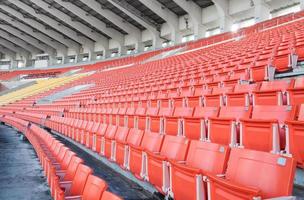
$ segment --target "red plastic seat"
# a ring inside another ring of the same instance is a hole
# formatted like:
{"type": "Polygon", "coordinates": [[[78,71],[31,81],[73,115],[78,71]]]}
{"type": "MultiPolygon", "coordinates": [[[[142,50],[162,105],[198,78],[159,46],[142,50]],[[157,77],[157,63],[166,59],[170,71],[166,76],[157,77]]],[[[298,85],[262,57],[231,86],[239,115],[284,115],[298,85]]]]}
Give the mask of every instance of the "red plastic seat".
{"type": "Polygon", "coordinates": [[[272,63],[273,66],[275,67],[276,71],[283,72],[289,70],[292,66],[291,51],[288,49],[284,50],[282,50],[278,51],[276,56],[274,56],[272,63]]]}
{"type": "Polygon", "coordinates": [[[194,108],[193,116],[191,117],[185,117],[183,120],[183,135],[185,136],[189,139],[197,140],[207,138],[207,133],[208,121],[209,117],[217,117],[219,109],[216,107],[198,107],[198,106],[194,108]]]}
{"type": "Polygon", "coordinates": [[[104,136],[106,132],[108,126],[105,124],[100,124],[96,134],[93,135],[93,144],[92,148],[94,152],[95,151],[99,153],[101,152],[101,148],[103,139],[102,139],[104,136]]]}
{"type": "Polygon", "coordinates": [[[66,181],[60,182],[61,188],[62,186],[65,190],[65,195],[70,196],[74,196],[83,194],[84,188],[86,183],[89,176],[93,172],[91,168],[85,165],[81,164],[78,165],[74,178],[70,181],[66,181]]]}
{"type": "Polygon", "coordinates": [[[64,199],[68,200],[100,200],[103,194],[107,188],[107,183],[103,180],[93,175],[89,175],[84,188],[82,195],[76,196],[69,196],[64,199]]]}
{"type": "Polygon", "coordinates": [[[286,120],[289,120],[293,118],[294,112],[290,106],[254,106],[252,113],[251,118],[241,119],[241,136],[240,145],[246,148],[270,152],[278,152],[285,147],[285,130],[284,125],[286,120]]]}
{"type": "Polygon", "coordinates": [[[256,82],[261,81],[268,80],[269,78],[268,73],[269,75],[269,66],[270,62],[269,59],[262,59],[264,60],[259,60],[255,62],[254,66],[250,68],[250,78],[251,80],[256,82]]]}
{"type": "Polygon", "coordinates": [[[129,133],[129,129],[130,128],[126,127],[119,126],[116,132],[115,137],[115,138],[111,140],[111,150],[112,154],[111,155],[111,159],[114,161],[116,161],[116,156],[117,142],[121,143],[125,143],[129,133]]]}
{"type": "Polygon", "coordinates": [[[146,153],[144,151],[156,152],[160,152],[161,147],[163,142],[164,137],[165,136],[158,133],[147,131],[143,134],[143,138],[140,146],[130,145],[129,152],[130,150],[129,166],[130,170],[135,176],[139,178],[143,178],[142,175],[146,173],[144,170],[142,173],[142,169],[145,170],[146,163],[147,159],[146,153]]]}
{"type": "Polygon", "coordinates": [[[173,116],[168,116],[164,118],[164,134],[173,135],[183,135],[183,119],[186,117],[192,117],[193,112],[193,108],[189,107],[177,107],[174,109],[173,116]]]}
{"type": "Polygon", "coordinates": [[[280,81],[276,81],[262,82],[261,86],[258,91],[254,91],[253,94],[253,105],[285,105],[287,104],[286,91],[289,87],[290,85],[290,81],[282,80],[278,80],[280,81]]]}
{"type": "Polygon", "coordinates": [[[236,146],[239,140],[239,120],[242,118],[249,118],[249,117],[251,113],[251,107],[221,107],[218,117],[210,117],[209,119],[207,140],[213,142],[213,143],[217,143],[225,145],[236,146]]]}
{"type": "Polygon", "coordinates": [[[203,98],[204,107],[205,106],[211,107],[216,106],[221,106],[225,105],[225,97],[226,93],[232,92],[232,87],[225,87],[221,88],[215,87],[214,89],[213,87],[212,94],[210,95],[205,95],[203,98]]]}
{"type": "Polygon", "coordinates": [[[252,92],[258,90],[258,84],[238,84],[236,85],[235,86],[233,92],[230,92],[226,93],[226,106],[248,106],[252,105],[252,92]]]}
{"type": "Polygon", "coordinates": [[[102,155],[109,159],[110,158],[112,157],[112,141],[115,137],[117,130],[118,126],[114,125],[109,125],[103,138],[102,137],[101,155],[102,155]]]}
{"type": "Polygon", "coordinates": [[[190,96],[186,98],[186,104],[190,107],[203,106],[202,99],[203,96],[209,94],[211,94],[212,89],[208,88],[210,89],[202,88],[202,86],[196,86],[194,92],[193,96],[190,96]]]}
{"type": "Polygon", "coordinates": [[[116,157],[115,159],[117,164],[118,164],[122,167],[129,168],[129,145],[138,146],[141,144],[144,132],[143,130],[135,129],[136,128],[131,128],[129,131],[126,142],[116,140],[116,157]]]}
{"type": "Polygon", "coordinates": [[[204,188],[206,187],[203,181],[203,176],[206,176],[208,174],[223,174],[225,171],[229,155],[229,147],[213,143],[197,141],[198,140],[192,140],[190,146],[185,163],[171,162],[171,174],[172,184],[170,188],[170,196],[176,200],[195,199],[203,199],[207,197],[207,193],[204,188]]]}
{"type": "Polygon", "coordinates": [[[185,137],[177,136],[166,135],[160,152],[154,152],[146,151],[147,155],[147,167],[145,177],[148,181],[156,187],[159,191],[163,193],[167,192],[169,185],[169,180],[164,177],[168,177],[168,167],[166,161],[172,160],[179,161],[183,161],[186,159],[186,155],[188,150],[189,142],[185,137]]]}
{"type": "Polygon", "coordinates": [[[82,162],[83,164],[83,160],[76,156],[73,156],[71,159],[71,160],[66,170],[62,171],[59,171],[59,175],[61,175],[63,181],[69,181],[73,180],[74,177],[76,173],[78,167],[82,162]]]}
{"type": "Polygon", "coordinates": [[[289,157],[284,157],[280,155],[264,152],[245,149],[233,148],[231,151],[229,160],[227,170],[224,176],[218,176],[208,175],[209,179],[208,183],[210,187],[210,194],[209,198],[216,200],[241,199],[252,199],[259,198],[264,199],[288,196],[292,194],[292,192],[296,163],[294,159],[289,157]]]}
{"type": "Polygon", "coordinates": [[[304,77],[298,77],[300,78],[296,78],[293,80],[291,85],[292,87],[288,89],[288,105],[298,105],[303,103],[304,101],[304,77]]]}
{"type": "Polygon", "coordinates": [[[292,154],[293,157],[297,160],[298,166],[304,169],[304,104],[302,104],[299,108],[299,113],[295,120],[290,120],[286,122],[288,126],[286,134],[286,141],[287,141],[286,145],[286,149],[285,149],[287,154],[292,154]]]}

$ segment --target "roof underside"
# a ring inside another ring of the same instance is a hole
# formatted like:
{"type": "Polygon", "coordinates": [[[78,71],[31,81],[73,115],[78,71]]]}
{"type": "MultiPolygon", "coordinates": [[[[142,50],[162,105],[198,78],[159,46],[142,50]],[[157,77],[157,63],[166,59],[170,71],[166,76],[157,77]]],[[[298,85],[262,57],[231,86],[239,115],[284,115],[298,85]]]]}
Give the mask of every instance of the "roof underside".
{"type": "MultiPolygon", "coordinates": [[[[17,21],[31,28],[34,32],[38,32],[53,40],[62,44],[58,39],[44,33],[45,31],[38,30],[34,28],[33,24],[27,23],[25,19],[29,18],[41,25],[46,29],[61,35],[65,38],[76,43],[81,44],[77,39],[73,38],[59,29],[52,26],[45,20],[39,18],[39,15],[44,16],[56,21],[59,26],[63,26],[76,33],[77,37],[85,38],[94,42],[95,40],[91,38],[89,32],[96,35],[102,36],[109,39],[113,37],[109,32],[99,27],[95,24],[89,23],[90,20],[77,15],[77,12],[73,11],[67,7],[63,7],[61,3],[68,3],[72,4],[85,12],[87,16],[91,16],[103,23],[109,30],[113,30],[122,35],[128,35],[127,30],[118,24],[113,22],[110,18],[105,16],[102,12],[98,12],[87,4],[85,0],[18,0],[36,11],[32,13],[27,12],[25,8],[16,5],[15,0],[0,0],[0,4],[8,7],[22,14],[23,18],[18,17],[4,9],[0,9],[0,12],[17,21]],[[71,19],[65,20],[53,14],[51,9],[61,12],[69,17],[71,19]],[[87,28],[86,32],[74,27],[69,21],[76,22],[87,28]],[[49,4],[48,9],[44,9],[38,6],[38,2],[49,4]]],[[[146,23],[160,31],[160,26],[167,21],[158,15],[150,8],[146,6],[139,0],[95,0],[94,2],[101,6],[97,9],[106,9],[112,13],[112,15],[117,16],[121,23],[125,23],[141,31],[146,29],[146,23]],[[125,5],[121,7],[128,9],[129,13],[122,10],[116,4],[125,5]],[[111,1],[114,2],[112,5],[111,1]]],[[[172,0],[154,0],[160,3],[178,16],[181,16],[187,14],[185,10],[179,6],[172,0]]],[[[203,8],[213,5],[212,0],[193,0],[197,5],[203,8]]],[[[12,26],[9,20],[4,20],[0,19],[0,23],[12,26]]],[[[45,41],[38,41],[42,43],[45,41]]]]}

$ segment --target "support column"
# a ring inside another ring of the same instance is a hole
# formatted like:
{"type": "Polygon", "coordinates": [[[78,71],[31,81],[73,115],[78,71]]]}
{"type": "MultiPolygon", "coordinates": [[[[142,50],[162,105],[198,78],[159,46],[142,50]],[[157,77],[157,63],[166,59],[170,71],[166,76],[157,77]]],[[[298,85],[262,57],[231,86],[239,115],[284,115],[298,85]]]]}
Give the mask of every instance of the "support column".
{"type": "Polygon", "coordinates": [[[300,6],[301,10],[304,10],[304,0],[300,0],[300,6]]]}
{"type": "Polygon", "coordinates": [[[259,22],[266,20],[270,19],[269,18],[270,13],[270,9],[266,2],[264,1],[266,0],[254,0],[255,6],[255,11],[254,9],[255,15],[255,21],[256,23],[259,22]]]}

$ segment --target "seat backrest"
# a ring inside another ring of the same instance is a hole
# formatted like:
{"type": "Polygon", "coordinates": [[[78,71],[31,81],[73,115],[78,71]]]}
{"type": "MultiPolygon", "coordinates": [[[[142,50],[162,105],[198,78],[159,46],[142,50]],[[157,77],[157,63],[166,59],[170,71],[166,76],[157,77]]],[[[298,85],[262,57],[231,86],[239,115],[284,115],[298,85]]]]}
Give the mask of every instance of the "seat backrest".
{"type": "Polygon", "coordinates": [[[142,130],[137,129],[133,128],[131,128],[128,135],[127,139],[127,143],[132,145],[139,146],[141,143],[143,136],[144,131],[142,130]]]}
{"type": "Polygon", "coordinates": [[[191,107],[177,107],[174,110],[174,112],[173,116],[176,117],[191,117],[193,113],[193,110],[195,110],[191,107]]]}
{"type": "Polygon", "coordinates": [[[233,118],[237,120],[237,121],[241,118],[249,118],[251,113],[252,108],[251,107],[235,106],[228,106],[226,107],[221,107],[219,113],[219,118],[233,118]]]}
{"type": "Polygon", "coordinates": [[[87,181],[89,175],[93,173],[93,170],[89,167],[83,164],[80,164],[77,169],[76,172],[76,173],[72,181],[70,191],[70,195],[75,196],[75,195],[79,195],[83,194],[84,188],[87,181]]]}
{"type": "Polygon", "coordinates": [[[61,163],[62,162],[64,157],[66,153],[66,152],[70,149],[64,146],[62,147],[61,148],[58,155],[57,160],[61,163]]]}
{"type": "Polygon", "coordinates": [[[146,111],[146,108],[142,107],[138,107],[135,112],[135,115],[145,115],[146,111]]]}
{"type": "Polygon", "coordinates": [[[119,126],[117,129],[115,137],[116,142],[117,141],[122,142],[126,141],[129,131],[129,129],[130,128],[126,127],[119,126]]]}
{"type": "Polygon", "coordinates": [[[154,116],[158,115],[159,109],[158,107],[148,107],[147,110],[146,115],[149,116],[154,116]]]}
{"type": "Polygon", "coordinates": [[[179,160],[185,160],[185,157],[187,153],[190,141],[186,138],[181,136],[178,136],[166,135],[162,146],[160,154],[167,157],[168,159],[179,160]]]}
{"type": "Polygon", "coordinates": [[[158,133],[147,131],[144,134],[141,145],[141,147],[145,150],[152,152],[159,152],[161,148],[163,143],[164,135],[162,135],[158,133]]]}
{"type": "Polygon", "coordinates": [[[300,78],[296,78],[294,81],[293,89],[294,88],[303,88],[304,86],[304,77],[298,77],[300,78]]]}
{"type": "Polygon", "coordinates": [[[235,84],[234,91],[234,92],[239,93],[245,93],[243,92],[250,93],[258,89],[258,84],[237,84],[236,86],[235,84]]]}
{"type": "Polygon", "coordinates": [[[174,112],[174,108],[165,107],[161,107],[159,111],[159,114],[158,115],[162,117],[165,116],[165,117],[172,116],[174,112]]]}
{"type": "Polygon", "coordinates": [[[97,133],[98,129],[100,125],[100,123],[98,122],[94,122],[94,124],[93,124],[91,132],[93,133],[97,133]]]}
{"type": "Polygon", "coordinates": [[[260,91],[267,91],[271,90],[284,91],[288,89],[290,84],[290,81],[282,80],[278,80],[276,81],[265,81],[261,83],[260,91]]]}
{"type": "Polygon", "coordinates": [[[231,87],[214,87],[212,91],[212,94],[217,95],[217,94],[222,95],[226,94],[224,93],[232,92],[233,88],[231,87]]]}
{"type": "Polygon", "coordinates": [[[299,107],[299,112],[297,117],[298,121],[304,121],[304,104],[301,104],[299,107]]]}
{"type": "Polygon", "coordinates": [[[263,120],[276,119],[278,120],[280,124],[284,124],[286,120],[290,120],[293,119],[293,116],[292,116],[294,113],[291,106],[254,106],[252,111],[252,115],[251,118],[254,119],[259,119],[263,120]]]}
{"type": "Polygon", "coordinates": [[[104,192],[107,188],[107,183],[103,180],[98,177],[97,177],[93,175],[89,175],[85,185],[82,197],[82,200],[100,200],[101,197],[104,192]]]}
{"type": "Polygon", "coordinates": [[[92,129],[94,125],[94,122],[92,121],[88,121],[86,128],[86,131],[90,132],[92,129]]]}
{"type": "Polygon", "coordinates": [[[200,169],[205,173],[219,174],[223,174],[226,168],[227,163],[229,156],[230,148],[227,146],[222,145],[214,143],[207,142],[203,142],[198,140],[193,140],[191,142],[187,156],[186,163],[187,166],[200,169]]]}
{"type": "Polygon", "coordinates": [[[117,129],[118,126],[114,125],[108,125],[108,127],[105,134],[105,137],[109,139],[113,139],[115,136],[117,129]]]}
{"type": "Polygon", "coordinates": [[[75,153],[69,150],[68,149],[64,156],[61,164],[61,169],[63,170],[67,169],[67,166],[68,168],[70,162],[72,158],[72,157],[76,155],[75,153]]]}
{"type": "Polygon", "coordinates": [[[266,152],[250,150],[248,149],[233,148],[231,151],[230,156],[227,167],[226,178],[232,182],[238,184],[249,187],[257,188],[261,190],[261,195],[262,199],[269,198],[284,196],[289,196],[292,192],[296,163],[294,159],[290,157],[284,157],[278,154],[274,154],[266,152]]]}
{"type": "Polygon", "coordinates": [[[70,181],[73,180],[74,177],[77,169],[79,165],[79,164],[83,163],[83,160],[80,158],[76,156],[72,156],[72,158],[67,168],[66,173],[63,179],[66,181],[70,181]]]}
{"type": "Polygon", "coordinates": [[[219,111],[218,107],[204,107],[196,106],[194,109],[193,117],[196,118],[201,118],[208,119],[210,117],[216,117],[218,115],[218,111],[219,111]]]}
{"type": "Polygon", "coordinates": [[[114,194],[110,193],[112,192],[105,191],[102,195],[101,199],[99,200],[122,200],[122,199],[114,194]]]}
{"type": "Polygon", "coordinates": [[[102,135],[102,136],[106,133],[107,125],[105,124],[100,124],[98,129],[97,132],[98,135],[102,135]]]}

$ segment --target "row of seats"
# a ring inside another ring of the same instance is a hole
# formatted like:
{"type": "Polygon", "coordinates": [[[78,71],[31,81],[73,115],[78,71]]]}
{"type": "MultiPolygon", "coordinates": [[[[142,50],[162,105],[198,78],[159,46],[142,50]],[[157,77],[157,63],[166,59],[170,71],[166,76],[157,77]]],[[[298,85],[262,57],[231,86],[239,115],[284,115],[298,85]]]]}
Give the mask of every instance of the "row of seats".
{"type": "MultiPolygon", "coordinates": [[[[22,118],[39,124],[46,125],[68,136],[77,141],[87,145],[89,147],[100,152],[100,145],[102,141],[108,138],[121,137],[126,142],[128,133],[135,130],[139,131],[178,136],[183,136],[189,139],[207,141],[233,147],[238,147],[276,153],[282,152],[295,157],[300,167],[304,167],[303,142],[302,143],[303,135],[299,129],[303,123],[304,119],[304,104],[301,105],[297,107],[283,106],[226,107],[201,107],[189,108],[179,107],[170,109],[153,107],[146,108],[138,107],[137,109],[133,107],[116,109],[108,109],[103,112],[89,113],[65,113],[65,117],[57,116],[52,116],[48,119],[46,114],[39,114],[20,111],[15,112],[15,115],[22,118]],[[57,124],[55,127],[53,123],[57,124]]],[[[7,115],[7,112],[1,112],[7,115]]]]}
{"type": "MultiPolygon", "coordinates": [[[[231,148],[225,145],[196,140],[190,140],[181,136],[165,135],[153,132],[132,128],[129,131],[127,127],[108,125],[103,126],[103,130],[106,132],[104,137],[94,141],[94,136],[90,134],[85,135],[79,133],[83,131],[73,130],[58,121],[47,121],[46,126],[73,138],[72,134],[80,134],[80,138],[74,138],[76,141],[97,152],[101,155],[115,162],[123,168],[132,172],[138,178],[148,181],[152,184],[162,193],[172,197],[177,200],[188,199],[203,199],[207,197],[214,199],[227,199],[272,198],[291,195],[296,164],[296,160],[288,156],[277,154],[240,148],[231,148]],[[273,184],[274,180],[281,184],[273,184]],[[206,189],[208,184],[209,192],[206,189]]],[[[92,124],[90,130],[99,129],[92,124]]]]}
{"type": "Polygon", "coordinates": [[[82,159],[78,157],[75,153],[61,143],[44,130],[35,125],[23,120],[10,116],[1,116],[0,120],[15,127],[20,131],[22,131],[33,146],[44,170],[44,174],[50,187],[52,197],[56,200],[109,200],[122,200],[119,197],[107,191],[107,183],[98,177],[93,175],[93,170],[89,167],[85,165],[82,159]]]}

